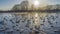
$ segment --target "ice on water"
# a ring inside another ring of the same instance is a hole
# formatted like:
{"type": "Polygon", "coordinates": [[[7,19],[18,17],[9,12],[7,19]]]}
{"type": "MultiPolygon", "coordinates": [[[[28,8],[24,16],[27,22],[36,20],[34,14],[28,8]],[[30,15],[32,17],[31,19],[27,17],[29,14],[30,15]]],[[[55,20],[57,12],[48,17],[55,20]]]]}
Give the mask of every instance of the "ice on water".
{"type": "Polygon", "coordinates": [[[34,22],[33,24],[34,20],[34,17],[30,18],[26,15],[22,16],[23,15],[18,15],[7,13],[1,13],[0,16],[0,34],[31,34],[34,30],[34,33],[39,34],[60,34],[59,31],[60,33],[60,14],[58,13],[50,13],[46,14],[48,13],[40,14],[38,15],[40,15],[39,18],[39,25],[40,23],[39,28],[34,27],[33,29],[34,24],[33,26],[34,22]]]}

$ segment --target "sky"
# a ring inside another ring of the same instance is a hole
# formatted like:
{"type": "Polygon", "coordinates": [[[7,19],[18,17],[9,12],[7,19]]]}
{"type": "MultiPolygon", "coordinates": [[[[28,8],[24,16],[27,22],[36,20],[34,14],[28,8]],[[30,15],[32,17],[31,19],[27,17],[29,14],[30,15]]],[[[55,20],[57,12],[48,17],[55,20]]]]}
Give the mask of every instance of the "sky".
{"type": "MultiPolygon", "coordinates": [[[[10,10],[14,5],[19,4],[24,0],[0,0],[0,10],[10,10]]],[[[41,2],[45,1],[45,4],[53,5],[56,4],[60,4],[60,0],[42,0],[41,2]]],[[[29,0],[33,2],[35,0],[29,0]]]]}

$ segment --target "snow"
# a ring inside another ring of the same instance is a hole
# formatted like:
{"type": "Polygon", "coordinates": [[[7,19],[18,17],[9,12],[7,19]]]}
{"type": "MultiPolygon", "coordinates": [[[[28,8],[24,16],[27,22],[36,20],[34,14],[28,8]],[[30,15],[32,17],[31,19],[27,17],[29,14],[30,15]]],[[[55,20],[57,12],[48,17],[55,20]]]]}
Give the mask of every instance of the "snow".
{"type": "MultiPolygon", "coordinates": [[[[33,18],[30,18],[30,17],[26,15],[24,16],[20,15],[16,15],[8,13],[1,13],[0,16],[0,34],[2,34],[6,33],[7,34],[7,32],[12,32],[14,34],[28,34],[32,33],[33,30],[36,34],[36,32],[41,33],[42,33],[43,30],[43,34],[56,34],[56,32],[53,31],[59,31],[60,29],[60,13],[47,13],[49,14],[45,13],[39,14],[40,15],[39,18],[39,23],[40,25],[38,27],[33,25],[35,24],[34,21],[34,17],[30,16],[33,18]],[[45,15],[42,15],[43,14],[45,15]]],[[[58,34],[59,33],[57,33],[57,34],[58,34]]]]}

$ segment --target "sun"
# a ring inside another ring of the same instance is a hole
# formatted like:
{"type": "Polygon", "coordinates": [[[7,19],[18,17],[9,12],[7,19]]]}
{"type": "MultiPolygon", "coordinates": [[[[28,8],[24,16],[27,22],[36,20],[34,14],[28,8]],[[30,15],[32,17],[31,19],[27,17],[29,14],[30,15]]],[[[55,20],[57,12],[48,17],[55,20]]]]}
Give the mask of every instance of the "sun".
{"type": "Polygon", "coordinates": [[[39,6],[39,1],[37,0],[34,1],[34,6],[39,6]]]}

